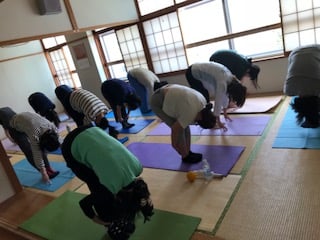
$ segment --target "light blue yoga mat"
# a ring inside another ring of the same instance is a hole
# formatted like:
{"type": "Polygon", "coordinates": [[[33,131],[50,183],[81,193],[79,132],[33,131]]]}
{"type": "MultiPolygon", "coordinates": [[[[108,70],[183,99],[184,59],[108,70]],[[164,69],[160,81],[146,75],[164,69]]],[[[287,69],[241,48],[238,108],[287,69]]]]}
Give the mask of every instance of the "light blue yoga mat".
{"type": "Polygon", "coordinates": [[[45,191],[53,192],[57,190],[61,187],[66,183],[75,177],[75,174],[67,167],[65,162],[55,162],[51,161],[50,164],[53,169],[61,172],[55,178],[51,180],[52,184],[47,184],[42,182],[41,175],[38,171],[33,168],[26,159],[24,159],[13,165],[16,174],[22,186],[29,187],[39,189],[45,191]]]}
{"type": "Polygon", "coordinates": [[[320,149],[320,128],[304,128],[297,125],[296,120],[296,114],[293,110],[289,104],[286,114],[280,127],[272,147],[275,148],[281,148],[304,149],[320,149]]]}
{"type": "Polygon", "coordinates": [[[141,131],[154,121],[156,119],[138,119],[132,120],[131,119],[127,122],[132,123],[133,123],[136,125],[128,129],[123,129],[121,123],[118,123],[114,121],[109,121],[109,123],[110,125],[115,127],[119,132],[119,133],[126,134],[133,134],[137,133],[141,131]]]}
{"type": "MultiPolygon", "coordinates": [[[[154,112],[151,111],[147,113],[142,113],[139,108],[138,109],[131,111],[130,112],[130,117],[136,117],[151,116],[155,116],[154,112]]],[[[105,117],[110,118],[114,118],[114,114],[113,111],[111,111],[105,115],[107,116],[105,117]]]]}

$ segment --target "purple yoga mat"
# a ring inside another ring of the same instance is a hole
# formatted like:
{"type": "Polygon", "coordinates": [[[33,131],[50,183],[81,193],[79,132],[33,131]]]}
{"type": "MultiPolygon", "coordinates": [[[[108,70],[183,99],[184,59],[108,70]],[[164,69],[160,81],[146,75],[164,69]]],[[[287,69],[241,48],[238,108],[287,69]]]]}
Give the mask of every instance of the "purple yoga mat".
{"type": "MultiPolygon", "coordinates": [[[[205,136],[216,135],[253,136],[260,136],[263,132],[270,119],[270,116],[244,116],[240,117],[234,117],[231,122],[226,120],[226,125],[229,130],[225,132],[220,129],[203,129],[197,125],[190,125],[191,135],[201,135],[205,136]]],[[[162,122],[146,135],[152,136],[156,135],[160,136],[171,135],[171,130],[166,124],[162,122]]]]}
{"type": "MultiPolygon", "coordinates": [[[[169,170],[186,172],[188,171],[202,169],[202,163],[191,164],[183,163],[181,160],[181,156],[172,148],[171,144],[157,143],[132,143],[126,147],[139,159],[143,167],[169,170]]],[[[198,152],[203,154],[203,158],[207,160],[210,166],[212,171],[226,176],[230,171],[240,157],[245,148],[244,146],[227,146],[205,145],[192,145],[190,149],[194,152],[198,152]]]]}

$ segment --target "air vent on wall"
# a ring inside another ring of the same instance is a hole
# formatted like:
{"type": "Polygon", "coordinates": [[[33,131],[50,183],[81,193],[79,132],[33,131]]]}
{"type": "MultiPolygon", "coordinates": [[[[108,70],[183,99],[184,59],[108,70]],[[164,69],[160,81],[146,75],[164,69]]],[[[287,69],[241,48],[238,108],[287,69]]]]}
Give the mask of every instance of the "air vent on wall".
{"type": "Polygon", "coordinates": [[[39,8],[40,15],[44,15],[57,14],[61,12],[62,11],[61,9],[60,0],[37,0],[38,4],[38,8],[39,8]]]}

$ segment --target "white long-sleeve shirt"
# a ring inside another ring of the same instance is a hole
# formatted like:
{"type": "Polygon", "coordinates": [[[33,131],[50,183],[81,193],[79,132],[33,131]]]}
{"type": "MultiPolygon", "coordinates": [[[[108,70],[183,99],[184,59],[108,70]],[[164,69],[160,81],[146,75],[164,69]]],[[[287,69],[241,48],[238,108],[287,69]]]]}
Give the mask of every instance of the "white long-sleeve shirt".
{"type": "Polygon", "coordinates": [[[191,71],[193,77],[198,80],[202,83],[204,88],[206,88],[209,94],[210,99],[214,100],[214,115],[219,116],[221,112],[222,108],[226,108],[229,103],[229,99],[227,93],[227,87],[234,77],[232,73],[226,67],[221,64],[214,62],[206,62],[202,63],[196,63],[192,64],[191,71]]]}

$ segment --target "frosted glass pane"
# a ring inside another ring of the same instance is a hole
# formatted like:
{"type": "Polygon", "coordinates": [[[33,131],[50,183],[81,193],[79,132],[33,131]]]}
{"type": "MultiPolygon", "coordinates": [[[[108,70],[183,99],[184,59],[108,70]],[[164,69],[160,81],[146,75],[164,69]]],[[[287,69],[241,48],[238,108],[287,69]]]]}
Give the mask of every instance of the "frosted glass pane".
{"type": "Polygon", "coordinates": [[[299,28],[300,32],[302,30],[306,30],[312,28],[314,28],[313,13],[313,11],[306,11],[298,13],[299,28]]]}
{"type": "Polygon", "coordinates": [[[160,19],[161,27],[162,31],[165,30],[166,30],[170,28],[169,20],[167,15],[163,15],[165,16],[161,16],[160,19]]]}
{"type": "Polygon", "coordinates": [[[163,32],[163,37],[165,41],[165,44],[168,44],[173,43],[173,38],[170,30],[167,30],[163,32]]]}
{"type": "Polygon", "coordinates": [[[165,60],[161,60],[162,72],[170,72],[171,70],[169,63],[169,62],[166,58],[165,60]]]}
{"type": "Polygon", "coordinates": [[[297,14],[290,14],[292,15],[284,16],[283,19],[283,27],[285,35],[287,33],[295,32],[298,31],[298,25],[297,18],[297,14]]]}
{"type": "Polygon", "coordinates": [[[139,35],[138,27],[135,25],[131,27],[131,29],[130,27],[133,38],[140,38],[140,33],[139,35]]]}
{"type": "Polygon", "coordinates": [[[155,73],[157,74],[162,73],[162,69],[160,61],[153,61],[153,65],[155,73]]]}
{"type": "Polygon", "coordinates": [[[186,57],[182,56],[178,58],[178,62],[179,62],[180,69],[187,69],[188,67],[188,66],[187,62],[186,57]]]}
{"type": "Polygon", "coordinates": [[[152,33],[153,33],[152,26],[150,21],[145,21],[147,22],[143,22],[143,26],[145,34],[148,35],[152,33]]]}
{"type": "Polygon", "coordinates": [[[307,10],[312,9],[312,0],[300,0],[300,1],[298,0],[297,3],[297,8],[299,12],[302,11],[303,11],[307,10]]]}
{"type": "Polygon", "coordinates": [[[160,60],[166,59],[167,57],[166,48],[164,46],[160,46],[159,48],[158,46],[158,52],[160,60]]]}
{"type": "Polygon", "coordinates": [[[171,28],[178,27],[179,25],[178,17],[176,13],[175,12],[173,13],[168,14],[169,19],[171,28]]]}
{"type": "Polygon", "coordinates": [[[316,8],[315,10],[314,8],[314,13],[315,27],[320,27],[320,8],[316,8]]]}
{"type": "Polygon", "coordinates": [[[174,44],[170,44],[166,45],[166,46],[168,57],[168,58],[172,58],[176,56],[176,52],[175,49],[174,44]]]}
{"type": "Polygon", "coordinates": [[[125,39],[128,40],[132,40],[133,37],[132,36],[130,28],[125,28],[124,31],[125,39]]]}
{"type": "Polygon", "coordinates": [[[175,58],[169,58],[169,62],[171,70],[171,71],[175,71],[180,70],[178,62],[179,61],[175,58]]]}
{"type": "Polygon", "coordinates": [[[139,8],[140,12],[142,16],[165,8],[173,5],[175,1],[171,0],[139,0],[137,1],[139,8]]]}
{"type": "Polygon", "coordinates": [[[138,65],[139,63],[138,55],[136,53],[132,53],[131,55],[130,53],[130,57],[133,65],[138,65]]]}
{"type": "Polygon", "coordinates": [[[303,45],[314,44],[315,42],[315,33],[313,29],[312,30],[302,31],[300,33],[300,41],[301,45],[303,45]]]}
{"type": "Polygon", "coordinates": [[[318,29],[315,29],[316,41],[317,44],[320,44],[320,28],[316,28],[318,29]]]}
{"type": "Polygon", "coordinates": [[[182,41],[182,36],[179,28],[175,28],[171,30],[172,34],[174,43],[175,42],[182,41]]]}
{"type": "Polygon", "coordinates": [[[151,20],[152,30],[152,32],[160,32],[161,30],[161,25],[159,19],[160,18],[156,18],[156,19],[151,20]]]}
{"type": "Polygon", "coordinates": [[[179,16],[181,28],[182,33],[184,38],[184,42],[187,44],[196,42],[220,36],[224,35],[227,33],[225,25],[225,21],[223,9],[221,0],[214,0],[216,1],[202,2],[196,3],[187,7],[179,9],[179,16]]]}
{"type": "Polygon", "coordinates": [[[143,50],[143,47],[140,39],[135,39],[134,42],[134,46],[135,44],[136,51],[140,51],[143,50]]]}
{"type": "Polygon", "coordinates": [[[295,32],[296,33],[286,34],[285,37],[285,50],[288,51],[289,51],[299,46],[300,45],[299,40],[299,34],[295,32]]]}
{"type": "Polygon", "coordinates": [[[175,42],[175,47],[177,56],[180,56],[185,55],[184,47],[182,42],[177,42],[176,44],[175,42]]]}
{"type": "Polygon", "coordinates": [[[130,41],[127,41],[127,45],[129,50],[129,52],[135,52],[136,51],[134,43],[131,39],[130,41]]]}
{"type": "Polygon", "coordinates": [[[296,6],[296,5],[293,0],[281,0],[281,4],[282,14],[285,15],[291,14],[296,12],[297,11],[296,6]]]}
{"type": "Polygon", "coordinates": [[[127,49],[127,45],[124,41],[124,43],[121,43],[120,46],[122,54],[128,54],[129,52],[128,47],[127,49]]]}
{"type": "Polygon", "coordinates": [[[214,52],[221,49],[229,49],[228,42],[229,41],[224,41],[216,43],[208,44],[196,47],[186,49],[186,53],[189,65],[190,65],[196,62],[202,62],[209,61],[209,59],[214,52]]]}
{"type": "Polygon", "coordinates": [[[125,40],[125,39],[124,35],[123,30],[118,30],[120,31],[116,31],[116,34],[119,42],[124,42],[125,40]]]}
{"type": "Polygon", "coordinates": [[[157,33],[154,35],[156,43],[157,46],[161,46],[164,45],[164,41],[163,37],[162,32],[158,33],[157,33]]]}
{"type": "Polygon", "coordinates": [[[316,8],[320,7],[320,0],[313,0],[313,7],[316,8]]]}
{"type": "Polygon", "coordinates": [[[154,37],[154,35],[150,35],[146,37],[149,48],[153,48],[156,47],[156,43],[154,37]]]}
{"type": "Polygon", "coordinates": [[[157,48],[151,48],[153,49],[149,49],[151,57],[153,61],[159,61],[160,60],[157,48]]]}

